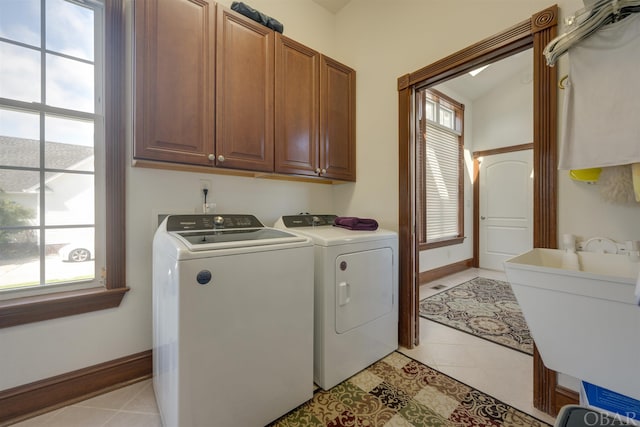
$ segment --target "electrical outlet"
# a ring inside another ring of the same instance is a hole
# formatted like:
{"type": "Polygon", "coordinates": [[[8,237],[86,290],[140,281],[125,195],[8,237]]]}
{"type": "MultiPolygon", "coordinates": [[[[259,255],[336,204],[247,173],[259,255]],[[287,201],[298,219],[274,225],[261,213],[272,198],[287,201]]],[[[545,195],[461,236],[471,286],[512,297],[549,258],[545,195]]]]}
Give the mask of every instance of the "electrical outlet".
{"type": "Polygon", "coordinates": [[[210,203],[211,197],[212,197],[210,189],[211,187],[211,181],[206,179],[200,179],[200,197],[202,197],[202,213],[207,214],[211,212],[211,207],[212,203],[210,203]]]}

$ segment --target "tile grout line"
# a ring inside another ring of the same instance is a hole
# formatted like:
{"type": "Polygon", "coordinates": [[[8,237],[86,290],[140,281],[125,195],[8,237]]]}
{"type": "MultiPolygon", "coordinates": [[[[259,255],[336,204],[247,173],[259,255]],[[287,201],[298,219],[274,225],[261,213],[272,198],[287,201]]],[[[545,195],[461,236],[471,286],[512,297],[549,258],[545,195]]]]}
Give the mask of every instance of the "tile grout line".
{"type": "MultiPolygon", "coordinates": [[[[158,415],[158,412],[149,412],[133,411],[129,411],[125,409],[125,408],[139,396],[148,389],[148,388],[153,386],[150,380],[145,380],[150,382],[143,387],[136,393],[121,407],[119,411],[123,413],[127,413],[148,414],[153,414],[158,415]]],[[[155,393],[152,392],[154,399],[155,401],[155,393]]],[[[157,406],[157,402],[156,400],[156,404],[157,406]]]]}
{"type": "MultiPolygon", "coordinates": [[[[113,414],[100,426],[102,427],[106,426],[110,421],[118,415],[119,411],[117,410],[107,410],[109,411],[113,411],[113,414]]],[[[94,408],[90,408],[90,409],[95,410],[94,408]]]]}

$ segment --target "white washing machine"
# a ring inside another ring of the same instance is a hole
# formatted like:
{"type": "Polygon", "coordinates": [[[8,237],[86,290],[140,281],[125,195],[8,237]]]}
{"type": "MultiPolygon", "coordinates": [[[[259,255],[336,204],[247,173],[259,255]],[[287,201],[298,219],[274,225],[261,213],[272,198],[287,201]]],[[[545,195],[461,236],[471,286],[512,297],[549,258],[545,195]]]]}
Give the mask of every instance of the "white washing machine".
{"type": "Polygon", "coordinates": [[[397,349],[398,345],[398,238],[395,232],[379,229],[372,231],[354,231],[333,226],[335,215],[295,215],[282,217],[275,223],[275,228],[284,229],[312,238],[315,247],[314,338],[314,379],[317,385],[327,390],[397,349]]]}
{"type": "Polygon", "coordinates": [[[178,215],[167,217],[157,230],[153,243],[153,384],[164,427],[213,427],[264,426],[313,397],[313,246],[309,238],[284,231],[265,227],[252,215],[178,215]]]}

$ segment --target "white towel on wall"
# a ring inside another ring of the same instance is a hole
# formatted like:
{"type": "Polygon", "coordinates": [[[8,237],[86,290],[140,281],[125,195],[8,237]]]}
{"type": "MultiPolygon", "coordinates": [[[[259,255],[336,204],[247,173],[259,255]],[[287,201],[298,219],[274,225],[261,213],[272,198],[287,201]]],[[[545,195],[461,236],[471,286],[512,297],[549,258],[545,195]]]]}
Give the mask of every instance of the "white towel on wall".
{"type": "Polygon", "coordinates": [[[640,14],[634,14],[618,22],[604,26],[589,37],[570,48],[568,52],[570,65],[570,71],[565,90],[564,111],[564,122],[559,162],[559,169],[580,169],[611,166],[640,162],[640,14]]]}

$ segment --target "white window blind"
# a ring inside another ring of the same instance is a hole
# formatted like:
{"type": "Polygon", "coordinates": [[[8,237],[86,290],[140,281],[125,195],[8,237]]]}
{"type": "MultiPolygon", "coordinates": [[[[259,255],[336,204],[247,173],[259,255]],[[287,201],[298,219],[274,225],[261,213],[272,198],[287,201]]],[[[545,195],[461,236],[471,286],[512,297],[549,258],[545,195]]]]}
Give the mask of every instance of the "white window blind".
{"type": "Polygon", "coordinates": [[[428,123],[426,127],[426,151],[425,156],[426,184],[426,239],[427,243],[459,236],[458,223],[459,184],[460,162],[459,136],[453,131],[428,123]]]}

